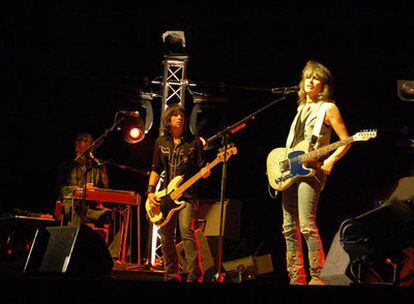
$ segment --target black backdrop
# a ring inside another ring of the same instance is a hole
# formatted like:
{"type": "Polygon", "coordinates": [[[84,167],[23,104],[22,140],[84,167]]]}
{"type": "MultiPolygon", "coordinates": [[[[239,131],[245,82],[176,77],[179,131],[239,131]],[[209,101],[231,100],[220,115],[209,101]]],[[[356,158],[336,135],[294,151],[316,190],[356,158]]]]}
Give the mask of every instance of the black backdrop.
{"type": "MultiPolygon", "coordinates": [[[[330,67],[335,79],[335,97],[351,134],[363,129],[378,128],[379,138],[365,143],[355,143],[344,159],[337,164],[321,197],[318,221],[326,250],[342,220],[369,210],[388,195],[399,178],[409,174],[412,152],[406,145],[411,135],[414,104],[401,101],[397,96],[397,78],[414,79],[412,27],[412,9],[402,2],[394,1],[392,5],[353,4],[349,2],[315,1],[305,6],[273,1],[273,5],[255,4],[246,5],[241,2],[188,2],[184,4],[148,4],[137,1],[120,5],[104,2],[99,5],[54,3],[40,6],[27,1],[6,4],[1,13],[1,34],[0,59],[2,80],[1,143],[1,190],[0,211],[5,212],[17,208],[48,213],[53,211],[55,182],[58,164],[62,159],[72,156],[73,140],[78,132],[89,131],[96,138],[111,126],[117,109],[135,106],[136,93],[143,85],[144,77],[151,79],[162,76],[163,53],[161,35],[165,30],[185,30],[190,59],[188,68],[189,78],[195,82],[213,84],[225,83],[229,89],[229,102],[218,110],[225,112],[225,124],[231,124],[279,97],[265,91],[247,90],[239,87],[259,87],[290,86],[299,83],[300,72],[307,60],[314,59],[330,67]]],[[[242,201],[242,235],[247,239],[249,255],[260,247],[259,254],[271,252],[280,262],[283,255],[282,251],[280,198],[274,201],[268,196],[264,162],[271,149],[284,144],[290,121],[295,112],[295,98],[291,95],[287,100],[263,112],[245,128],[231,137],[240,153],[229,161],[226,197],[242,201]]],[[[150,166],[153,141],[158,134],[159,109],[160,99],[153,99],[155,123],[144,141],[136,145],[124,143],[117,133],[112,133],[95,153],[98,157],[145,170],[150,166]]],[[[110,188],[145,192],[147,176],[109,166],[110,188]]],[[[220,168],[216,168],[210,179],[200,183],[203,198],[219,198],[220,168]]],[[[217,153],[214,148],[207,153],[210,160],[217,153]]],[[[193,102],[189,95],[186,108],[191,109],[193,102]]],[[[144,233],[147,223],[143,217],[144,233]]]]}

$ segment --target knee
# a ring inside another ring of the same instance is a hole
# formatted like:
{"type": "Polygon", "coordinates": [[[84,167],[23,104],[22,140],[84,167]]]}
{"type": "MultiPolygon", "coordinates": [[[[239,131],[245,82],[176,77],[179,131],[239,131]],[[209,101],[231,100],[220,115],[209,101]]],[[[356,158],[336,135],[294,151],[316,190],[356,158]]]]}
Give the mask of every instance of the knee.
{"type": "Polygon", "coordinates": [[[281,227],[283,228],[282,231],[283,235],[285,235],[285,237],[295,236],[297,232],[297,228],[296,225],[292,224],[285,224],[281,227]]]}
{"type": "Polygon", "coordinates": [[[181,235],[184,240],[188,239],[192,239],[193,238],[195,233],[194,230],[191,225],[187,225],[182,227],[181,226],[180,233],[181,235]]]}
{"type": "Polygon", "coordinates": [[[305,224],[300,226],[300,230],[302,235],[306,238],[311,236],[318,235],[318,229],[315,223],[308,223],[310,224],[305,224]]]}

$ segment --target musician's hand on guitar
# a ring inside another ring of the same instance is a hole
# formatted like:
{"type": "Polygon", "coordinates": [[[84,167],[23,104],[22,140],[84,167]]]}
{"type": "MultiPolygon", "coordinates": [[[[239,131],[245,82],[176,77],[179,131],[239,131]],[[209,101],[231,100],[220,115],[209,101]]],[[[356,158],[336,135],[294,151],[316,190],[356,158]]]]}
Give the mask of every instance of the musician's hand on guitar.
{"type": "Polygon", "coordinates": [[[156,197],[154,193],[148,193],[148,198],[153,208],[157,208],[158,207],[159,209],[160,204],[160,200],[156,197]]]}
{"type": "Polygon", "coordinates": [[[331,159],[332,158],[327,158],[323,163],[321,167],[320,167],[323,172],[327,175],[329,175],[331,172],[335,163],[335,160],[331,159]]]}
{"type": "Polygon", "coordinates": [[[201,171],[200,169],[202,177],[204,178],[208,178],[210,176],[211,172],[212,171],[208,169],[207,170],[205,166],[203,169],[202,167],[201,171]]]}

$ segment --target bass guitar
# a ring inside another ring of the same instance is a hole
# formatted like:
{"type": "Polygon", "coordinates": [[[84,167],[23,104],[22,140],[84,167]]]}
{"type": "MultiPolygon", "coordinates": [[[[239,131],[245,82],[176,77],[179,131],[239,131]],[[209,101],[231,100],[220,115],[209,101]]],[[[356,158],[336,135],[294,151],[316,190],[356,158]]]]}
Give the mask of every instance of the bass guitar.
{"type": "Polygon", "coordinates": [[[155,197],[160,201],[159,205],[153,206],[148,198],[147,199],[145,205],[148,220],[159,227],[166,225],[169,221],[174,213],[185,207],[185,202],[179,200],[183,193],[203,176],[206,171],[210,170],[218,164],[224,161],[224,158],[228,159],[233,155],[237,154],[237,148],[230,144],[225,151],[222,147],[214,160],[208,164],[192,177],[180,186],[180,184],[183,180],[183,176],[177,176],[171,180],[166,188],[155,193],[155,197]]]}
{"type": "Polygon", "coordinates": [[[359,132],[354,135],[344,139],[309,152],[306,152],[309,146],[308,142],[304,141],[301,142],[292,148],[275,148],[268,154],[267,161],[267,174],[269,183],[272,188],[278,191],[283,191],[290,187],[298,178],[312,176],[315,174],[316,170],[311,168],[306,167],[306,164],[316,160],[341,146],[349,144],[358,141],[366,141],[372,138],[375,138],[377,134],[377,130],[367,131],[359,132]]]}

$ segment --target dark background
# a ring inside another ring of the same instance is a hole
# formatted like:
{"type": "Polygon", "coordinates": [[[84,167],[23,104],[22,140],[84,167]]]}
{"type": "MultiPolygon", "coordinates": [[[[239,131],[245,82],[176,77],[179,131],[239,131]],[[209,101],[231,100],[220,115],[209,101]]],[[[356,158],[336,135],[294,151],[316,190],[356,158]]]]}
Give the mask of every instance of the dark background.
{"type": "MultiPolygon", "coordinates": [[[[387,5],[366,3],[358,5],[348,1],[327,2],[315,1],[304,6],[276,1],[271,5],[258,2],[247,5],[239,1],[220,2],[208,1],[163,4],[132,1],[119,5],[104,0],[97,6],[65,2],[38,5],[28,1],[5,4],[1,11],[0,66],[2,81],[1,139],[0,212],[7,212],[17,208],[52,214],[54,206],[57,167],[64,158],[72,157],[74,139],[79,132],[88,131],[96,138],[112,125],[116,111],[125,108],[134,109],[138,90],[143,88],[145,77],[151,80],[162,76],[163,49],[161,35],[167,30],[184,30],[189,52],[188,78],[201,84],[196,90],[214,91],[221,82],[228,91],[229,101],[216,109],[223,114],[224,122],[211,121],[212,130],[234,123],[279,97],[268,92],[250,89],[297,85],[302,68],[309,59],[318,60],[333,72],[335,83],[334,95],[351,135],[362,129],[378,128],[378,138],[367,142],[354,144],[346,156],[335,166],[320,200],[318,222],[326,251],[342,220],[370,210],[389,195],[399,178],[410,174],[413,154],[407,143],[412,135],[414,104],[400,100],[397,95],[397,79],[414,79],[413,11],[405,2],[395,1],[387,5]]],[[[231,137],[240,152],[229,160],[226,197],[239,200],[243,203],[241,232],[248,245],[246,254],[272,254],[276,261],[282,261],[284,244],[281,233],[282,216],[279,197],[275,202],[268,194],[265,163],[267,155],[273,148],[284,145],[290,122],[296,110],[295,97],[290,95],[286,100],[262,112],[242,130],[231,137]]],[[[124,143],[117,132],[111,133],[95,153],[99,158],[145,170],[150,168],[153,142],[158,134],[160,98],[152,100],[155,117],[154,125],[142,143],[134,145],[124,143]]],[[[109,166],[110,188],[136,191],[143,195],[147,184],[147,176],[109,166]]],[[[221,167],[216,167],[210,179],[200,182],[202,198],[219,199],[221,167]]],[[[191,110],[193,102],[191,95],[186,98],[186,108],[191,110]]],[[[208,158],[213,160],[217,147],[207,152],[208,158]]],[[[144,217],[142,221],[145,239],[147,222],[144,217]]],[[[153,93],[161,89],[152,84],[153,93]]]]}

